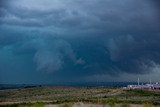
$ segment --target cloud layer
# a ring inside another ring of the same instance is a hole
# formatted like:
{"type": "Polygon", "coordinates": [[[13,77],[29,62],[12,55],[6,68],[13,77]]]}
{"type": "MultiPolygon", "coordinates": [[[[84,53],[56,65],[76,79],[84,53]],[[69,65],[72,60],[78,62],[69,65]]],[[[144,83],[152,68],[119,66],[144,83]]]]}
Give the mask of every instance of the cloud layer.
{"type": "Polygon", "coordinates": [[[19,75],[23,77],[33,75],[33,79],[37,82],[43,81],[44,78],[48,81],[49,80],[65,81],[69,79],[76,81],[80,81],[86,78],[98,75],[107,75],[111,77],[120,76],[123,74],[149,74],[153,72],[156,67],[160,65],[160,31],[159,8],[159,2],[156,0],[151,1],[149,0],[125,0],[121,1],[111,0],[68,0],[44,0],[40,1],[34,0],[17,0],[13,1],[7,0],[1,0],[0,7],[0,74],[1,81],[4,82],[12,81],[9,79],[5,79],[4,76],[9,78],[13,75],[13,80],[17,81],[15,75],[19,75]],[[46,77],[41,76],[45,74],[46,77]]]}

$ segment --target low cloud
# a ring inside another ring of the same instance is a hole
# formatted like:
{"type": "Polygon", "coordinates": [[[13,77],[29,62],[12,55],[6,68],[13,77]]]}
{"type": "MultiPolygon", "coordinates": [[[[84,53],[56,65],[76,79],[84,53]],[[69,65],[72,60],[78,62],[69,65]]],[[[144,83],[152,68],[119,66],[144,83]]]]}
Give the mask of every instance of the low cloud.
{"type": "MultiPolygon", "coordinates": [[[[73,50],[69,43],[63,40],[52,39],[52,41],[48,40],[44,41],[46,40],[42,40],[39,42],[43,44],[37,48],[37,52],[35,53],[34,60],[35,61],[37,65],[37,69],[38,71],[42,71],[50,73],[55,73],[53,72],[59,71],[63,69],[63,64],[65,64],[66,63],[65,58],[66,58],[76,64],[82,64],[82,60],[81,63],[79,59],[77,59],[76,55],[73,50]]],[[[38,45],[39,43],[38,44],[39,40],[37,43],[34,43],[38,45]]]]}
{"type": "Polygon", "coordinates": [[[148,73],[150,72],[152,68],[154,68],[155,63],[158,64],[160,63],[157,59],[159,59],[160,57],[158,54],[160,49],[158,41],[160,40],[159,35],[160,34],[156,34],[154,37],[141,35],[142,36],[137,35],[133,35],[121,36],[117,38],[112,38],[109,42],[108,48],[110,53],[111,57],[112,60],[119,69],[126,72],[131,73],[141,73],[143,74],[148,73]]]}

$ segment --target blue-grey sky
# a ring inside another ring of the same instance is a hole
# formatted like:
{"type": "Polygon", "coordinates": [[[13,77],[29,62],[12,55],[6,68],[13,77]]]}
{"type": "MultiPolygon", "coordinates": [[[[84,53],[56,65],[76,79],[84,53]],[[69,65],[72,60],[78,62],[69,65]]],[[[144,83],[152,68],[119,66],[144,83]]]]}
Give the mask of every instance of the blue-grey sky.
{"type": "Polygon", "coordinates": [[[89,82],[100,81],[104,82],[127,81],[136,81],[139,76],[143,82],[151,79],[154,81],[160,81],[159,77],[160,75],[160,4],[159,0],[0,0],[0,83],[46,83],[77,82],[89,82]]]}

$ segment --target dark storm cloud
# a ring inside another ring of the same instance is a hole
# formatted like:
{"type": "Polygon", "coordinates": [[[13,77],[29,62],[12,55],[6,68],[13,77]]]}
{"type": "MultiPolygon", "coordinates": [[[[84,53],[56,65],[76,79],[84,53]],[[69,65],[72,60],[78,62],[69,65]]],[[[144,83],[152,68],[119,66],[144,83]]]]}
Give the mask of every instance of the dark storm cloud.
{"type": "Polygon", "coordinates": [[[67,29],[69,26],[69,28],[73,27],[80,30],[83,29],[104,30],[102,31],[107,30],[107,32],[113,32],[113,30],[126,30],[127,27],[129,30],[133,30],[133,28],[143,29],[138,26],[144,24],[143,28],[144,27],[150,27],[148,28],[152,27],[147,24],[153,25],[152,24],[151,20],[157,20],[155,19],[157,18],[152,16],[153,12],[152,8],[148,8],[148,4],[141,1],[136,2],[132,0],[128,1],[124,0],[122,3],[121,1],[115,2],[109,0],[105,1],[104,0],[96,1],[90,1],[90,0],[83,2],[77,1],[71,1],[71,0],[67,2],[61,1],[56,1],[58,2],[53,1],[50,3],[56,3],[55,7],[49,5],[46,9],[41,3],[44,3],[42,2],[38,3],[41,5],[36,5],[35,1],[24,1],[26,0],[17,2],[19,1],[12,2],[14,6],[10,5],[10,7],[6,9],[6,15],[2,18],[1,22],[7,24],[29,26],[53,26],[67,29]],[[84,5],[79,6],[79,2],[83,4],[84,5]],[[31,2],[34,4],[30,4],[26,5],[26,4],[31,2]],[[20,4],[22,3],[20,2],[25,3],[25,4],[20,4]],[[138,23],[133,23],[136,21],[138,23]],[[149,12],[144,12],[144,11],[148,11],[149,12]],[[62,6],[59,4],[63,4],[62,6]],[[131,4],[136,4],[136,7],[135,5],[131,4]],[[127,24],[130,23],[130,25],[127,24]],[[36,6],[33,5],[35,4],[36,6]]]}
{"type": "Polygon", "coordinates": [[[150,2],[152,2],[152,4],[153,2],[156,7],[154,8],[159,8],[160,4],[160,1],[158,0],[154,0],[150,2]]]}
{"type": "Polygon", "coordinates": [[[7,71],[2,65],[7,65],[19,71],[23,70],[23,67],[19,69],[19,65],[12,66],[9,62],[15,61],[16,63],[21,65],[20,60],[27,60],[23,62],[24,69],[27,68],[28,72],[32,73],[36,75],[36,71],[43,72],[47,72],[46,75],[51,73],[54,78],[65,78],[63,79],[74,77],[75,79],[95,75],[105,75],[105,74],[113,76],[123,73],[138,74],[147,74],[153,71],[153,69],[160,64],[160,29],[159,18],[157,15],[159,11],[158,9],[159,2],[155,0],[152,2],[148,0],[125,0],[121,1],[109,0],[76,0],[78,1],[70,0],[67,1],[63,0],[55,0],[51,1],[49,0],[36,2],[36,0],[17,0],[13,1],[8,1],[1,3],[0,8],[1,13],[0,20],[0,53],[3,58],[0,62],[0,70],[3,71],[10,72],[8,67],[7,71]]]}
{"type": "Polygon", "coordinates": [[[39,48],[37,52],[36,53],[34,58],[36,62],[38,67],[37,70],[45,71],[49,72],[53,72],[58,71],[61,69],[64,62],[64,56],[68,57],[67,58],[75,63],[77,62],[75,61],[79,61],[78,60],[75,55],[75,54],[72,49],[70,45],[70,44],[63,40],[54,40],[54,41],[52,40],[53,43],[48,44],[50,41],[47,42],[47,44],[42,41],[39,42],[43,43],[41,47],[40,45],[39,48]]]}
{"type": "Polygon", "coordinates": [[[0,7],[7,7],[7,6],[9,2],[9,0],[0,0],[0,7]]]}
{"type": "Polygon", "coordinates": [[[147,36],[140,35],[142,36],[132,35],[124,36],[116,38],[110,40],[109,49],[109,50],[111,57],[112,61],[114,62],[117,67],[124,71],[126,71],[132,73],[146,73],[150,72],[152,68],[153,68],[158,64],[160,63],[158,59],[160,58],[160,54],[159,56],[160,50],[159,44],[157,40],[160,40],[159,34],[157,34],[153,36],[155,37],[147,36]]]}
{"type": "Polygon", "coordinates": [[[157,13],[157,16],[160,20],[160,11],[159,13],[160,7],[160,1],[158,0],[154,0],[150,2],[154,5],[154,7],[157,13]]]}
{"type": "Polygon", "coordinates": [[[5,13],[5,9],[7,6],[8,0],[0,0],[0,17],[4,15],[5,13]]]}

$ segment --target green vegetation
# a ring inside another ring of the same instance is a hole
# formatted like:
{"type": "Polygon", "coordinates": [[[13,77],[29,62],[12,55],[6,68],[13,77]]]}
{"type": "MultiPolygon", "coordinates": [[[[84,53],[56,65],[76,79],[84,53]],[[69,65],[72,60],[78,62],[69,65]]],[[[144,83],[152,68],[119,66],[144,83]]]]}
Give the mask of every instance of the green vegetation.
{"type": "MultiPolygon", "coordinates": [[[[63,103],[62,107],[69,107],[69,105],[68,104],[76,102],[81,102],[101,104],[108,104],[113,105],[118,103],[125,104],[132,103],[143,104],[160,104],[160,91],[156,91],[138,90],[125,90],[121,88],[117,88],[99,87],[83,87],[79,88],[71,87],[34,87],[30,88],[17,89],[7,90],[0,90],[0,106],[5,105],[9,106],[10,103],[12,106],[13,107],[21,107],[21,105],[32,105],[32,107],[43,107],[44,104],[48,103],[57,104],[61,104],[63,103]]],[[[145,106],[148,107],[147,105],[145,106]]]]}
{"type": "Polygon", "coordinates": [[[133,95],[144,96],[160,96],[160,92],[151,91],[143,90],[128,90],[128,93],[133,95]]]}

